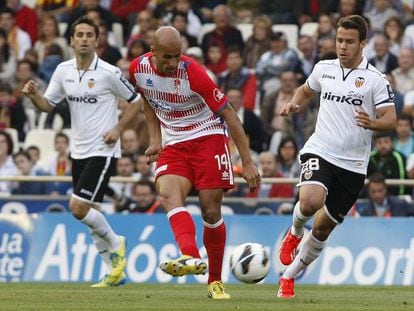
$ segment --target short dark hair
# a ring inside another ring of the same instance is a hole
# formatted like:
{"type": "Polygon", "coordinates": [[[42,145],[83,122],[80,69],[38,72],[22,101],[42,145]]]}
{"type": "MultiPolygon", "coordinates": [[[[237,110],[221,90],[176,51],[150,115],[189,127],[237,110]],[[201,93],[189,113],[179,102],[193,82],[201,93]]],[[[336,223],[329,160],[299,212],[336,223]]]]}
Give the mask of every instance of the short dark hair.
{"type": "Polygon", "coordinates": [[[394,135],[394,132],[390,131],[376,131],[375,133],[374,131],[373,138],[375,140],[381,138],[390,137],[388,138],[393,139],[394,135]]]}
{"type": "Polygon", "coordinates": [[[8,132],[1,130],[0,131],[0,135],[4,136],[6,138],[7,146],[8,144],[8,149],[7,153],[8,155],[12,155],[14,148],[14,144],[11,136],[8,132]]]}
{"type": "Polygon", "coordinates": [[[21,150],[19,151],[14,154],[13,155],[13,160],[17,159],[16,158],[16,157],[21,156],[25,157],[28,161],[32,162],[32,159],[30,155],[27,151],[21,150]]]}
{"type": "Polygon", "coordinates": [[[69,143],[69,139],[68,135],[67,135],[63,132],[58,132],[57,134],[56,132],[55,139],[56,142],[57,138],[63,138],[65,139],[67,143],[69,143]]]}
{"type": "Polygon", "coordinates": [[[386,184],[384,175],[381,173],[377,172],[372,174],[368,177],[369,181],[368,184],[375,183],[377,183],[386,184]]]}
{"type": "Polygon", "coordinates": [[[80,24],[87,24],[94,28],[95,34],[97,39],[99,36],[99,28],[92,19],[85,15],[77,19],[72,25],[70,31],[70,37],[73,37],[75,33],[75,28],[80,24]]]}
{"type": "Polygon", "coordinates": [[[156,188],[155,183],[147,179],[142,179],[140,180],[134,184],[134,190],[136,186],[148,186],[150,189],[152,194],[156,194],[156,188]]]}
{"type": "Polygon", "coordinates": [[[351,15],[340,18],[336,26],[336,30],[341,27],[345,29],[354,29],[358,31],[359,33],[359,37],[360,41],[366,40],[367,36],[367,30],[368,28],[366,20],[361,16],[359,15],[351,15]]]}

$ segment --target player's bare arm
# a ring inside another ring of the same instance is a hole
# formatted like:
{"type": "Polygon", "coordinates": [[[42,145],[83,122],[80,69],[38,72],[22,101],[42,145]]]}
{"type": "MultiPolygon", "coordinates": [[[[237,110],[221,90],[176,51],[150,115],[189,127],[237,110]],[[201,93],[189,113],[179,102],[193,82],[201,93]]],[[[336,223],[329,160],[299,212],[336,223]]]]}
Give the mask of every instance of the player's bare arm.
{"type": "Polygon", "coordinates": [[[302,109],[306,108],[307,105],[312,97],[313,97],[314,93],[308,86],[306,83],[305,83],[297,89],[291,101],[284,105],[280,111],[280,115],[285,117],[298,112],[302,109]]]}
{"type": "Polygon", "coordinates": [[[36,84],[33,80],[28,80],[30,81],[26,82],[22,89],[22,93],[31,100],[36,107],[37,108],[41,111],[44,112],[48,112],[52,111],[55,107],[46,100],[48,99],[45,98],[38,92],[36,84]]]}
{"type": "Polygon", "coordinates": [[[248,143],[241,123],[237,115],[231,106],[228,103],[225,108],[220,112],[220,116],[225,120],[229,129],[229,133],[235,144],[240,154],[243,167],[243,176],[249,185],[250,191],[254,192],[257,186],[261,182],[261,177],[257,169],[252,160],[248,143]]]}
{"type": "Polygon", "coordinates": [[[115,127],[114,127],[109,131],[105,133],[103,137],[106,144],[114,144],[119,138],[121,134],[127,126],[131,124],[136,117],[138,116],[140,107],[139,100],[132,103],[130,103],[128,107],[115,127]]]}
{"type": "Polygon", "coordinates": [[[396,115],[395,106],[388,106],[381,108],[377,109],[377,118],[371,119],[368,113],[362,110],[357,110],[356,113],[355,118],[357,125],[366,129],[375,130],[392,130],[395,128],[397,119],[396,115]]]}
{"type": "Polygon", "coordinates": [[[147,163],[156,162],[162,149],[162,137],[160,123],[154,111],[148,102],[143,97],[142,102],[142,109],[144,113],[148,125],[149,137],[149,145],[145,152],[147,159],[147,163]]]}

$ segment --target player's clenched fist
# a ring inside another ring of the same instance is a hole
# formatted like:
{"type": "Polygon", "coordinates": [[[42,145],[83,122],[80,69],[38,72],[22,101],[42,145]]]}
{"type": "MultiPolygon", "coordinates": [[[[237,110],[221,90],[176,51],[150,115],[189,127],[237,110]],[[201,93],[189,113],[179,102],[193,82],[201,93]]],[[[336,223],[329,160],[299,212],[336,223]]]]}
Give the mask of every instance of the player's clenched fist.
{"type": "Polygon", "coordinates": [[[28,80],[30,81],[26,82],[22,90],[22,93],[28,97],[30,98],[36,95],[37,93],[36,85],[34,81],[32,80],[28,80]]]}
{"type": "Polygon", "coordinates": [[[283,116],[287,116],[294,113],[298,112],[300,108],[300,106],[291,102],[290,102],[286,104],[281,108],[280,115],[283,116]]]}

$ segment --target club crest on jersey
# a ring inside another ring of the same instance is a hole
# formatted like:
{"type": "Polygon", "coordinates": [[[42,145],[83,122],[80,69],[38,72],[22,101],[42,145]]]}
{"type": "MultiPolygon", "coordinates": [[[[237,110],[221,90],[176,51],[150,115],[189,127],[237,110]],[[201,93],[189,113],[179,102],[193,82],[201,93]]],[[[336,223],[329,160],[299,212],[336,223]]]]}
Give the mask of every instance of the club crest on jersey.
{"type": "Polygon", "coordinates": [[[357,77],[359,78],[356,78],[355,82],[355,86],[358,88],[362,87],[365,81],[366,80],[362,77],[357,77]]]}
{"type": "Polygon", "coordinates": [[[177,95],[178,93],[179,95],[180,89],[181,82],[180,79],[174,79],[174,91],[177,95]]]}
{"type": "Polygon", "coordinates": [[[306,180],[308,180],[312,177],[313,173],[312,170],[309,170],[305,171],[303,175],[306,180]]]}
{"type": "Polygon", "coordinates": [[[221,100],[224,96],[224,94],[217,88],[216,87],[213,91],[213,96],[214,98],[217,102],[221,101],[221,100]]]}
{"type": "Polygon", "coordinates": [[[95,80],[92,78],[88,80],[88,84],[87,82],[89,88],[93,88],[95,85],[95,80]]]}

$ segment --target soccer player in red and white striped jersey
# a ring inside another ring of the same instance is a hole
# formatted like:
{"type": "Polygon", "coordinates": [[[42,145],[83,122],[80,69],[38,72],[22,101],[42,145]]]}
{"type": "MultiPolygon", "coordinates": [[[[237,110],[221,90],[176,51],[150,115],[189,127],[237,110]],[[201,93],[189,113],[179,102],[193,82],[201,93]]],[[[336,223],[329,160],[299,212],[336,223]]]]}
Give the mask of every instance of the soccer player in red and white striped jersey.
{"type": "Polygon", "coordinates": [[[247,141],[239,119],[225,97],[207,74],[204,68],[191,58],[181,55],[181,40],[179,32],[174,27],[161,27],[156,31],[154,45],[151,52],[140,56],[131,63],[130,70],[131,79],[136,88],[148,101],[143,110],[154,109],[157,119],[146,113],[150,134],[150,145],[146,152],[150,161],[157,160],[156,171],[156,182],[161,204],[167,213],[172,230],[182,254],[180,258],[162,261],[159,267],[165,272],[175,276],[204,273],[208,266],[201,260],[195,237],[195,227],[192,218],[184,207],[186,197],[194,187],[198,191],[204,226],[203,242],[206,248],[209,261],[208,296],[214,299],[229,299],[230,295],[225,292],[221,280],[222,265],[226,236],[226,231],[221,212],[223,192],[234,187],[233,174],[228,145],[227,129],[238,148],[243,164],[243,175],[252,190],[260,181],[260,175],[252,160],[247,141]],[[161,127],[164,131],[165,144],[161,147],[161,127]]]}

